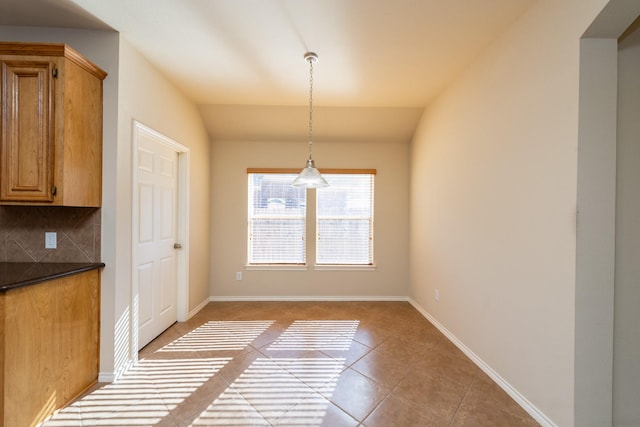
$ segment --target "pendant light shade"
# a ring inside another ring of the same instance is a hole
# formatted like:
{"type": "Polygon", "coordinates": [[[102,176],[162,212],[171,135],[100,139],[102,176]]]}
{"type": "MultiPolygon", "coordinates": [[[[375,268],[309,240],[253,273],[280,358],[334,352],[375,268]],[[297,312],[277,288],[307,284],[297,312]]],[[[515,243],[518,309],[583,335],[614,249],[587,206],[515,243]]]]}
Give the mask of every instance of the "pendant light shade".
{"type": "Polygon", "coordinates": [[[307,164],[305,168],[301,170],[300,174],[298,176],[294,181],[292,185],[296,187],[315,188],[327,187],[329,185],[323,177],[315,166],[314,162],[311,158],[307,160],[307,164]]]}
{"type": "Polygon", "coordinates": [[[301,171],[299,175],[291,185],[296,187],[315,188],[327,187],[329,185],[315,166],[315,164],[312,158],[312,135],[313,113],[313,65],[317,60],[318,58],[316,54],[312,52],[307,52],[304,57],[306,61],[310,64],[310,79],[309,102],[309,129],[308,138],[309,156],[305,167],[301,171]]]}

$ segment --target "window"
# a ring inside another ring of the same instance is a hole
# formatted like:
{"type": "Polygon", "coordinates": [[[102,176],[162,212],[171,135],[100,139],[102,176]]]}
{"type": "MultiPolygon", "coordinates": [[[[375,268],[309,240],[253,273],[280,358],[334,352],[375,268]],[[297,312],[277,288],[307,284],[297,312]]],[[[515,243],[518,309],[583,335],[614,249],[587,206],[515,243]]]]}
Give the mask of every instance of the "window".
{"type": "Polygon", "coordinates": [[[248,169],[248,266],[290,265],[307,265],[307,252],[315,248],[316,266],[373,266],[374,192],[375,170],[320,170],[331,186],[316,190],[315,206],[307,210],[307,190],[290,186],[299,170],[277,169],[248,169]],[[306,241],[307,232],[312,233],[315,224],[316,237],[310,242],[306,241]]]}
{"type": "Polygon", "coordinates": [[[248,264],[306,264],[306,191],[302,188],[298,188],[290,186],[297,174],[249,173],[248,198],[248,264]]]}
{"type": "Polygon", "coordinates": [[[316,197],[316,264],[353,265],[373,265],[373,210],[374,174],[326,174],[325,178],[331,186],[317,190],[316,197]]]}

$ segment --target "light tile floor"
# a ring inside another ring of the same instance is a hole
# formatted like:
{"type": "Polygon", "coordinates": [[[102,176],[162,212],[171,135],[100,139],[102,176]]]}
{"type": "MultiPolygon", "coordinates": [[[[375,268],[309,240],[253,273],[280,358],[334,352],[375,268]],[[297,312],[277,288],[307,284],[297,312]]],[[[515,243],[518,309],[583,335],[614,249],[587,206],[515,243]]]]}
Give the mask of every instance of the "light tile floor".
{"type": "Polygon", "coordinates": [[[221,302],[209,304],[188,322],[175,324],[141,351],[139,363],[115,383],[98,385],[83,397],[53,416],[44,426],[302,426],[332,427],[351,426],[381,427],[436,426],[538,426],[536,422],[487,376],[408,303],[398,302],[221,302]]]}

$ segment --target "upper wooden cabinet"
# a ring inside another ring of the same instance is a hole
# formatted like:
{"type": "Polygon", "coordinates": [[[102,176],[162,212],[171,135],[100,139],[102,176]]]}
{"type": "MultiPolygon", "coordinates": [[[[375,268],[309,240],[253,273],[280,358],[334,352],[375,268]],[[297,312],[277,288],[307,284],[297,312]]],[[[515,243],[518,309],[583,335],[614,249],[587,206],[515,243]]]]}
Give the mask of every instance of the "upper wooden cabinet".
{"type": "Polygon", "coordinates": [[[0,94],[2,102],[0,109],[0,204],[79,206],[99,207],[101,203],[102,171],[102,83],[107,74],[67,45],[0,42],[0,65],[1,71],[0,94]]]}

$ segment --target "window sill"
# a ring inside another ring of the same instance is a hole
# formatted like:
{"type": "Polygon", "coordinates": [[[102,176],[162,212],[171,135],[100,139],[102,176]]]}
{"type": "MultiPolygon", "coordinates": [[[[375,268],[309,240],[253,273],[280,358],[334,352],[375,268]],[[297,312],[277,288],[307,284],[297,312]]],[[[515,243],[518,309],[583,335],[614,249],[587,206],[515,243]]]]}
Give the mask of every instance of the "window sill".
{"type": "MultiPolygon", "coordinates": [[[[308,265],[296,264],[252,264],[244,266],[245,270],[262,271],[306,271],[310,268],[308,265]]],[[[312,269],[319,271],[376,271],[376,265],[363,265],[331,264],[322,264],[320,265],[314,265],[312,269]]]]}
{"type": "Polygon", "coordinates": [[[304,271],[308,270],[308,266],[301,264],[252,264],[244,266],[245,270],[281,270],[288,271],[286,270],[293,271],[304,271]]]}
{"type": "Polygon", "coordinates": [[[376,271],[376,265],[358,265],[352,264],[354,265],[340,264],[322,264],[320,265],[315,265],[313,270],[326,271],[376,271]]]}

